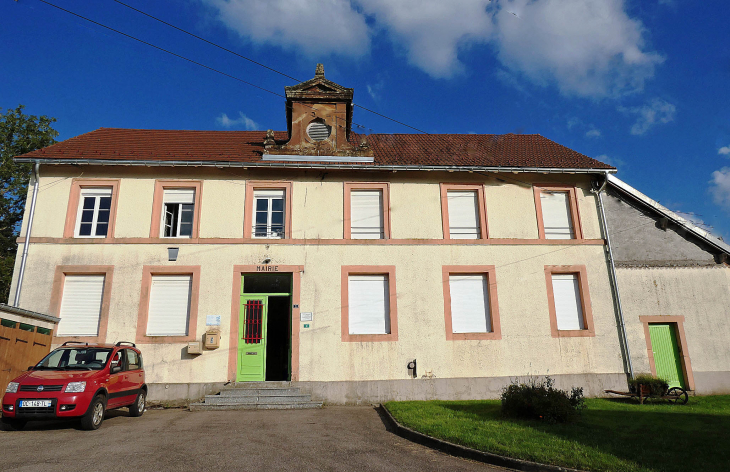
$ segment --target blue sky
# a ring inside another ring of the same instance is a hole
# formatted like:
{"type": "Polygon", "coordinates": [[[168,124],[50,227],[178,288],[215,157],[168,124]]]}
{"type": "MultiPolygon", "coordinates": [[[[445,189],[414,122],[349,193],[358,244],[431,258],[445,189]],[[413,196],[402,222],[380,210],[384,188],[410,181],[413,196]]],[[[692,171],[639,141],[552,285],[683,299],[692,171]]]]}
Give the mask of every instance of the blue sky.
{"type": "MultiPolygon", "coordinates": [[[[685,0],[376,0],[125,0],[131,5],[303,81],[313,76],[316,62],[324,63],[327,78],[355,90],[355,102],[430,133],[538,133],[585,154],[618,166],[620,178],[672,209],[683,213],[729,241],[730,233],[730,6],[726,0],[689,1],[685,0]]],[[[55,116],[61,140],[101,127],[176,129],[286,129],[284,99],[163,53],[34,0],[0,2],[0,42],[0,108],[26,105],[26,113],[55,116]]],[[[60,6],[277,93],[295,82],[188,36],[111,1],[48,0],[60,6]]],[[[413,132],[404,127],[357,108],[353,120],[370,133],[413,132]]]]}

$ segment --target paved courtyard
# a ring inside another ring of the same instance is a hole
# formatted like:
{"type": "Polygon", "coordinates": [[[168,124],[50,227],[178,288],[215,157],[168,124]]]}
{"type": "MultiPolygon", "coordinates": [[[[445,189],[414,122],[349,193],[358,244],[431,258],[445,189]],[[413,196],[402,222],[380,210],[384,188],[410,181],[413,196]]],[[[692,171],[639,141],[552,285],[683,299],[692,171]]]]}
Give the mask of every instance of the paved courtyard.
{"type": "Polygon", "coordinates": [[[242,470],[323,471],[504,471],[506,470],[449,456],[410,442],[387,431],[378,414],[372,407],[329,407],[318,410],[188,412],[184,410],[149,410],[140,418],[130,418],[125,410],[109,412],[99,431],[81,431],[75,423],[29,423],[24,431],[0,431],[0,470],[29,471],[52,470],[157,471],[175,470],[208,471],[242,470]]]}

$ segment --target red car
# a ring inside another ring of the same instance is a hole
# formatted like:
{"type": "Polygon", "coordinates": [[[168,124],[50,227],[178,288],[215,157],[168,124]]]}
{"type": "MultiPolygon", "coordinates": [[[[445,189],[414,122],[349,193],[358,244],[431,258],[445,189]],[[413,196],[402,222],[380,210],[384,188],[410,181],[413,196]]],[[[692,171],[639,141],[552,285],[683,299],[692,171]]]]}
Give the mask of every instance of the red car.
{"type": "Polygon", "coordinates": [[[79,418],[83,429],[92,430],[98,429],[102,422],[106,410],[127,407],[131,416],[137,417],[143,415],[147,393],[141,353],[133,343],[119,342],[113,345],[67,342],[50,353],[36,365],[9,383],[2,399],[2,422],[15,429],[22,429],[28,421],[79,418]]]}

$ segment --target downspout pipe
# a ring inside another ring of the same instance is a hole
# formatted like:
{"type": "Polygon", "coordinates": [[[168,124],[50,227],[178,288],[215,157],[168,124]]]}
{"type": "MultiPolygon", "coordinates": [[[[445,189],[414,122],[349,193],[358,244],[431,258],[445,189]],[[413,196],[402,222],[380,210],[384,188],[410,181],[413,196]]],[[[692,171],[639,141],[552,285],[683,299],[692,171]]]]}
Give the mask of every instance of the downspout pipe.
{"type": "Polygon", "coordinates": [[[624,355],[625,366],[630,379],[634,378],[634,373],[630,350],[627,337],[622,305],[619,291],[611,242],[604,207],[602,196],[608,182],[608,173],[606,173],[602,183],[597,190],[592,190],[598,197],[598,204],[600,212],[601,222],[606,242],[606,251],[609,264],[609,272],[612,288],[612,294],[618,320],[621,345],[624,355]]]}
{"type": "Polygon", "coordinates": [[[14,302],[12,306],[19,307],[19,303],[24,275],[27,259],[34,216],[35,209],[39,187],[39,174],[40,162],[36,160],[33,170],[33,177],[34,181],[33,188],[33,192],[29,214],[28,223],[25,236],[25,240],[23,244],[23,250],[16,288],[14,302]]]}

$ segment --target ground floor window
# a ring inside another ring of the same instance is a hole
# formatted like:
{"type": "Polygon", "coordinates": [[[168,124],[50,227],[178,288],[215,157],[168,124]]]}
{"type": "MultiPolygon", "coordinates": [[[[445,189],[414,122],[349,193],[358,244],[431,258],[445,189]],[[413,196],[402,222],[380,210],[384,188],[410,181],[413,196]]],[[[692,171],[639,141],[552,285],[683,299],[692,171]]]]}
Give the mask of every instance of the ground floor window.
{"type": "Polygon", "coordinates": [[[577,266],[545,266],[545,272],[547,288],[549,314],[552,336],[557,337],[595,336],[586,267],[577,266]]]}
{"type": "Polygon", "coordinates": [[[397,340],[396,296],[395,287],[395,266],[342,266],[342,331],[343,341],[386,341],[397,340]]]}
{"type": "Polygon", "coordinates": [[[192,275],[154,275],[151,280],[150,295],[146,336],[186,336],[188,332],[188,322],[190,310],[190,300],[192,279],[192,275]]]}
{"type": "Polygon", "coordinates": [[[56,332],[56,336],[98,336],[104,286],[105,275],[66,275],[64,279],[63,292],[59,317],[61,318],[56,332]]]}

